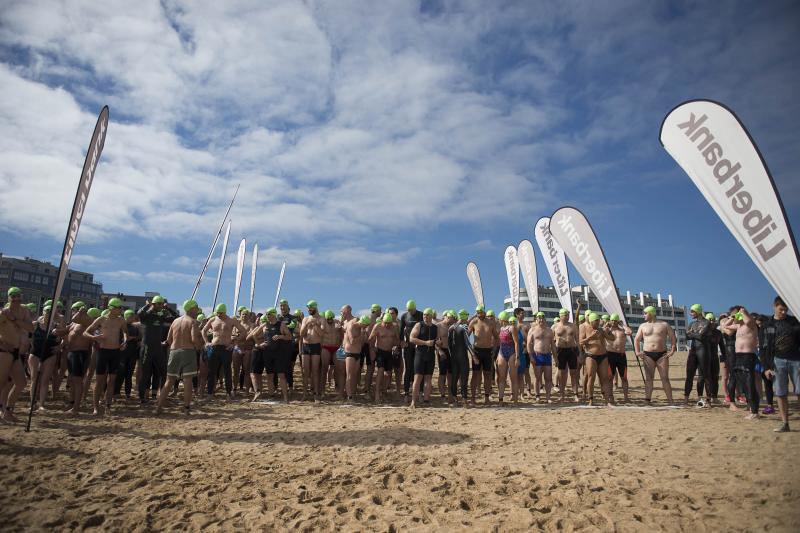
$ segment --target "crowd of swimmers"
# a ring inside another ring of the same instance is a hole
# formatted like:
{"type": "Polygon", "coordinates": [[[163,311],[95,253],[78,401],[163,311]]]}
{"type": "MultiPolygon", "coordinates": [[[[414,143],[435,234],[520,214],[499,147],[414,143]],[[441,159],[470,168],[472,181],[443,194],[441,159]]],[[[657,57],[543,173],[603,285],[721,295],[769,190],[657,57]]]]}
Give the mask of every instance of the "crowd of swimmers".
{"type": "MultiPolygon", "coordinates": [[[[122,301],[111,297],[104,311],[76,301],[67,313],[60,302],[47,301],[39,317],[35,304],[22,304],[20,289],[11,287],[0,318],[0,407],[3,421],[15,423],[14,404],[30,380],[31,406],[42,412],[68,376],[69,414],[78,415],[91,389],[91,412],[96,415],[111,414],[115,399],[145,403],[154,403],[158,415],[183,384],[183,411],[190,414],[194,392],[202,401],[278,399],[288,403],[299,391],[300,401],[338,400],[351,403],[361,396],[374,403],[403,402],[413,409],[431,403],[434,371],[438,366],[438,391],[443,403],[463,407],[494,402],[502,406],[521,402],[615,404],[615,390],[622,389],[622,402],[629,402],[626,344],[631,337],[635,356],[644,366],[645,402],[651,404],[654,376],[658,372],[667,403],[673,404],[668,362],[678,347],[675,332],[669,324],[657,320],[655,307],[644,308],[644,321],[634,333],[616,314],[604,315],[578,307],[574,324],[565,308],[551,324],[540,311],[529,323],[522,308],[495,313],[478,305],[474,312],[446,310],[439,317],[433,309],[418,310],[415,302],[409,299],[401,316],[398,308],[372,305],[368,314],[354,316],[349,305],[321,312],[315,300],[308,301],[305,311],[290,309],[287,299],[258,315],[241,306],[230,316],[225,304],[216,305],[211,316],[204,316],[195,300],[184,301],[182,316],[170,309],[163,297],[155,296],[140,310],[124,310],[122,301]],[[297,366],[302,383],[293,383],[297,366]],[[597,381],[602,399],[594,395],[597,381]]],[[[718,319],[695,303],[686,335],[689,343],[683,404],[688,405],[696,382],[698,408],[717,404],[720,378],[725,402],[734,411],[738,403],[747,405],[749,419],[758,418],[762,392],[766,395],[765,415],[774,413],[773,401],[776,397],[782,423],[775,431],[788,431],[788,388],[790,381],[800,401],[800,326],[780,297],[774,299],[772,315],[760,315],[736,305],[718,319]]]]}

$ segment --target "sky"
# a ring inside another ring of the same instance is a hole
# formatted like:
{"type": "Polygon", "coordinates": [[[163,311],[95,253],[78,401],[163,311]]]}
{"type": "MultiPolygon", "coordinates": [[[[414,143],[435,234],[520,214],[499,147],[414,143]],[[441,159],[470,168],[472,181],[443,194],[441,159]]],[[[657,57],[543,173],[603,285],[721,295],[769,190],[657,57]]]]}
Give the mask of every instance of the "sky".
{"type": "MultiPolygon", "coordinates": [[[[252,244],[259,244],[255,308],[271,306],[282,261],[288,262],[282,294],[297,308],[313,297],[322,308],[404,305],[407,298],[437,309],[475,306],[464,268],[469,260],[479,264],[488,307],[500,308],[508,291],[502,255],[505,247],[533,237],[534,222],[567,204],[581,209],[593,225],[621,291],[671,294],[680,306],[698,302],[717,310],[736,303],[767,312],[775,293],[684,172],[661,146],[657,135],[664,116],[683,100],[703,98],[721,101],[734,110],[757,143],[781,192],[791,227],[800,232],[800,103],[800,9],[796,2],[528,2],[410,1],[48,2],[3,0],[0,9],[0,253],[59,261],[77,183],[96,118],[103,105],[110,106],[110,125],[70,267],[92,272],[107,292],[160,292],[175,302],[189,297],[236,184],[242,185],[231,215],[232,227],[219,301],[233,303],[235,253],[242,237],[249,243],[242,292],[248,295],[252,244]]],[[[211,305],[217,258],[197,293],[200,305],[211,305]]],[[[537,256],[539,284],[551,285],[543,260],[537,256]]],[[[572,269],[571,283],[582,282],[572,269]]]]}

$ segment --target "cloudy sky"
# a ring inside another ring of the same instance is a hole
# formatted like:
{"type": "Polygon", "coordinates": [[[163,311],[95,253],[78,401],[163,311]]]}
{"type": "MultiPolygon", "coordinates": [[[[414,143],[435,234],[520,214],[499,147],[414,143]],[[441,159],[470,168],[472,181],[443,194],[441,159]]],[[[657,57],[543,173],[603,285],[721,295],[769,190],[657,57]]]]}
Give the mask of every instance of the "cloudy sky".
{"type": "MultiPolygon", "coordinates": [[[[795,231],[800,231],[800,104],[800,10],[795,2],[450,2],[446,1],[50,2],[4,0],[0,9],[0,252],[58,261],[78,177],[98,111],[109,104],[112,121],[71,266],[95,273],[107,291],[159,291],[175,301],[188,297],[236,183],[242,185],[232,217],[231,253],[243,237],[260,247],[256,308],[272,302],[281,261],[289,262],[283,293],[295,307],[314,297],[324,309],[350,302],[357,310],[374,303],[401,305],[408,297],[437,308],[474,305],[463,267],[474,259],[481,269],[488,304],[498,309],[507,290],[502,255],[505,246],[531,237],[534,221],[568,203],[583,210],[594,225],[621,290],[672,293],[679,305],[700,301],[713,310],[737,302],[766,311],[775,293],[657,139],[662,118],[686,99],[709,98],[728,104],[747,126],[771,168],[795,231]]],[[[228,261],[220,300],[232,303],[234,261],[228,261]]],[[[200,304],[210,304],[215,270],[200,288],[200,304]]],[[[551,283],[539,257],[539,282],[551,283]]]]}

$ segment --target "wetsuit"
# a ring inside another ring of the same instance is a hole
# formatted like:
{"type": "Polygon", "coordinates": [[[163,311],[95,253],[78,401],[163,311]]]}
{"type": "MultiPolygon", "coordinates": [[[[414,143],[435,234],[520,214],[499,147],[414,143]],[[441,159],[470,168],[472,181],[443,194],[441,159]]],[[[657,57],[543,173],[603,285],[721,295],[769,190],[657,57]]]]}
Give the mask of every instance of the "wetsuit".
{"type": "Polygon", "coordinates": [[[416,310],[412,312],[408,311],[402,314],[400,320],[400,334],[401,340],[407,344],[403,349],[403,356],[405,368],[404,375],[404,390],[407,396],[410,391],[414,373],[415,347],[410,343],[409,338],[411,331],[416,324],[422,322],[423,316],[421,311],[416,310]]]}
{"type": "Polygon", "coordinates": [[[711,355],[712,351],[711,345],[712,341],[712,328],[709,321],[702,317],[694,321],[687,327],[686,336],[691,342],[687,362],[684,392],[685,397],[689,396],[693,388],[695,373],[699,372],[700,379],[704,380],[706,389],[710,393],[715,390],[718,385],[712,375],[711,355]]]}
{"type": "Polygon", "coordinates": [[[120,358],[120,366],[117,372],[114,387],[114,394],[117,395],[121,393],[123,382],[125,387],[125,393],[126,397],[130,397],[132,388],[132,378],[140,351],[139,340],[139,328],[133,324],[127,324],[127,330],[128,340],[125,348],[120,358]]]}
{"type": "MultiPolygon", "coordinates": [[[[154,391],[160,388],[166,383],[167,355],[162,343],[166,338],[170,324],[177,317],[171,309],[165,306],[157,312],[151,303],[140,309],[137,313],[140,320],[142,337],[140,350],[141,380],[138,384],[140,401],[145,401],[147,389],[152,383],[154,391]]],[[[209,381],[215,379],[215,375],[209,375],[209,381]]]]}
{"type": "MultiPolygon", "coordinates": [[[[291,342],[283,342],[283,349],[286,350],[289,361],[289,365],[286,374],[287,385],[290,390],[293,386],[293,371],[295,367],[297,358],[299,354],[299,347],[297,341],[296,334],[298,330],[296,320],[294,316],[290,314],[279,315],[278,320],[286,325],[287,329],[292,333],[293,339],[291,342]],[[291,323],[295,321],[295,327],[290,327],[291,323]]],[[[277,388],[277,373],[275,376],[275,385],[277,388]]]]}
{"type": "Polygon", "coordinates": [[[467,398],[468,381],[470,362],[470,358],[469,354],[471,347],[467,325],[458,323],[451,326],[448,331],[448,346],[450,354],[450,395],[457,398],[457,390],[459,383],[462,397],[466,402],[467,398]]]}
{"type": "MultiPolygon", "coordinates": [[[[707,391],[712,398],[716,398],[718,394],[720,366],[720,361],[724,359],[726,351],[726,345],[721,331],[716,328],[711,328],[709,336],[709,341],[708,345],[709,351],[708,355],[709,363],[709,372],[711,379],[711,390],[707,391]]],[[[702,397],[705,387],[706,379],[698,375],[697,386],[698,397],[702,397]]]]}
{"type": "MultiPolygon", "coordinates": [[[[427,376],[433,374],[435,363],[435,346],[429,346],[415,345],[415,354],[413,364],[413,370],[415,375],[421,374],[427,376]]],[[[438,327],[433,324],[429,326],[421,322],[417,338],[422,341],[429,341],[437,339],[438,327]]]]}
{"type": "Polygon", "coordinates": [[[47,335],[45,330],[37,319],[35,329],[32,335],[32,350],[31,355],[42,359],[40,359],[42,363],[54,355],[53,350],[55,348],[61,343],[58,337],[51,332],[47,335]]]}

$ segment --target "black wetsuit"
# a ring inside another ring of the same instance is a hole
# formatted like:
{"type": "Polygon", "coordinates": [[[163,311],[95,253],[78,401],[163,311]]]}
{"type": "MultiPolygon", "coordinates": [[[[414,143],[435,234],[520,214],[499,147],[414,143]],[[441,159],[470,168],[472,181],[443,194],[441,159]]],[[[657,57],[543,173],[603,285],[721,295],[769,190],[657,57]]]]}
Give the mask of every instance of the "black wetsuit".
{"type": "MultiPolygon", "coordinates": [[[[290,324],[297,319],[293,315],[288,314],[278,316],[278,320],[282,323],[286,325],[293,337],[293,340],[289,342],[283,342],[282,349],[287,352],[288,362],[288,367],[286,374],[287,385],[290,390],[293,386],[293,371],[295,367],[297,358],[299,354],[299,349],[295,333],[299,327],[299,323],[296,323],[296,328],[290,328],[290,324]]],[[[278,383],[277,373],[274,378],[274,384],[277,389],[278,383]]]]}
{"type": "Polygon", "coordinates": [[[405,368],[404,375],[404,391],[408,396],[413,379],[414,371],[415,347],[409,342],[409,338],[411,331],[415,325],[423,320],[422,311],[416,310],[413,312],[407,311],[401,315],[400,322],[400,332],[401,340],[406,342],[406,346],[403,350],[403,356],[405,368]]]}
{"type": "Polygon", "coordinates": [[[715,390],[718,385],[713,376],[711,360],[712,327],[709,321],[702,317],[694,321],[687,327],[686,336],[691,342],[689,353],[687,359],[686,375],[684,391],[685,398],[689,396],[693,387],[695,373],[699,371],[699,376],[705,383],[706,390],[710,393],[715,390]]]}
{"type": "MultiPolygon", "coordinates": [[[[177,317],[171,309],[165,306],[157,312],[150,303],[140,309],[137,313],[140,320],[142,337],[140,352],[141,380],[138,384],[140,401],[146,400],[146,393],[152,382],[153,388],[158,389],[162,387],[166,381],[167,359],[166,349],[161,343],[165,340],[171,323],[177,317]]],[[[209,380],[213,379],[209,375],[209,380]]]]}
{"type": "MultiPolygon", "coordinates": [[[[413,366],[415,375],[420,374],[426,376],[432,375],[434,370],[436,357],[435,352],[435,346],[416,345],[413,366]]],[[[427,341],[436,340],[438,335],[438,328],[435,324],[427,325],[424,323],[420,323],[417,338],[422,341],[427,341]]]]}
{"type": "Polygon", "coordinates": [[[732,354],[728,354],[727,362],[730,373],[727,392],[731,399],[731,401],[735,401],[735,393],[737,389],[745,394],[751,413],[758,413],[758,407],[760,402],[760,398],[756,388],[756,381],[758,373],[756,370],[757,356],[755,353],[743,353],[735,352],[732,354]]]}
{"type": "Polygon", "coordinates": [[[140,333],[139,327],[133,324],[127,324],[127,331],[128,339],[125,350],[122,353],[120,359],[120,366],[117,372],[114,387],[114,394],[118,395],[121,391],[124,383],[126,397],[130,397],[132,389],[132,378],[140,351],[139,341],[140,333]]]}
{"type": "MultiPolygon", "coordinates": [[[[712,398],[716,398],[718,394],[720,365],[720,360],[723,359],[726,352],[726,346],[724,341],[722,332],[716,328],[712,328],[709,337],[709,352],[708,356],[709,364],[709,370],[712,388],[708,392],[712,398]]],[[[702,375],[698,376],[697,387],[698,397],[702,397],[705,388],[706,380],[702,375]]]]}
{"type": "Polygon", "coordinates": [[[448,345],[450,353],[450,395],[457,398],[457,389],[460,384],[462,399],[467,400],[467,394],[470,363],[470,350],[471,344],[469,339],[468,326],[465,324],[458,323],[451,326],[448,331],[448,345]]]}

